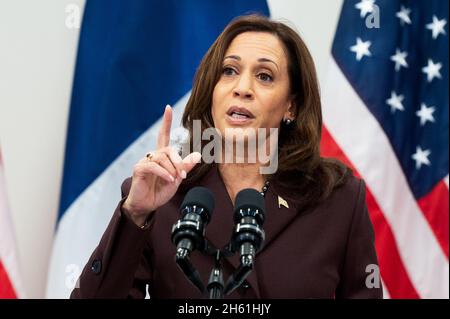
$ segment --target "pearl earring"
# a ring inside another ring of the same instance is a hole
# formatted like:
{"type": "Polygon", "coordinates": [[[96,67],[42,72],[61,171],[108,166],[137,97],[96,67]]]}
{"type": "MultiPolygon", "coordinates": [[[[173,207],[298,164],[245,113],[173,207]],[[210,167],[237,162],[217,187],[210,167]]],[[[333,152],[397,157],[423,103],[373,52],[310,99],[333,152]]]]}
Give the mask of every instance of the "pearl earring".
{"type": "Polygon", "coordinates": [[[291,119],[287,119],[284,121],[286,125],[290,125],[292,121],[291,119]]]}

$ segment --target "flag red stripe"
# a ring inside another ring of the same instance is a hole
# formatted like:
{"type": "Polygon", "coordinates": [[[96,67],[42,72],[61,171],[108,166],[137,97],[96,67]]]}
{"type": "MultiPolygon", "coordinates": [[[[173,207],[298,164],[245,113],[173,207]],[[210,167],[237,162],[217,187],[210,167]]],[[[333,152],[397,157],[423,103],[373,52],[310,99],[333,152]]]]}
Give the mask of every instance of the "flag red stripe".
{"type": "Polygon", "coordinates": [[[431,227],[439,243],[448,260],[449,257],[449,192],[447,187],[443,181],[442,181],[436,185],[430,193],[418,200],[418,204],[431,227]]]}
{"type": "MultiPolygon", "coordinates": [[[[367,185],[366,194],[366,202],[376,235],[375,240],[375,245],[377,252],[381,275],[391,298],[413,299],[420,298],[409,277],[406,271],[399,253],[397,245],[391,229],[380,208],[370,191],[370,185],[367,185]]],[[[321,152],[322,156],[327,157],[333,157],[340,160],[353,169],[355,175],[360,177],[358,172],[347,157],[336,143],[324,125],[322,129],[321,152]]]]}
{"type": "Polygon", "coordinates": [[[17,297],[13,287],[4,267],[1,261],[0,262],[0,299],[16,299],[17,297]]]}
{"type": "Polygon", "coordinates": [[[370,190],[367,186],[366,200],[370,216],[376,233],[375,244],[380,265],[380,270],[383,280],[392,299],[416,299],[420,298],[406,271],[391,229],[380,208],[370,190]]]}

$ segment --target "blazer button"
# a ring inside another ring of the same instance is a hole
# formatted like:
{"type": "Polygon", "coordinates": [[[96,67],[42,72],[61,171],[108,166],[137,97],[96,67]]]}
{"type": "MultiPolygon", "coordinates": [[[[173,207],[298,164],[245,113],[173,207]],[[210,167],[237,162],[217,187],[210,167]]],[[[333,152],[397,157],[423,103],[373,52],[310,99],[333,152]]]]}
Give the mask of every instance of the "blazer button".
{"type": "Polygon", "coordinates": [[[246,290],[250,288],[250,284],[246,281],[245,280],[242,284],[242,288],[246,290]]]}
{"type": "Polygon", "coordinates": [[[91,271],[97,275],[101,272],[102,264],[103,263],[99,260],[95,259],[92,263],[91,267],[91,271]]]}

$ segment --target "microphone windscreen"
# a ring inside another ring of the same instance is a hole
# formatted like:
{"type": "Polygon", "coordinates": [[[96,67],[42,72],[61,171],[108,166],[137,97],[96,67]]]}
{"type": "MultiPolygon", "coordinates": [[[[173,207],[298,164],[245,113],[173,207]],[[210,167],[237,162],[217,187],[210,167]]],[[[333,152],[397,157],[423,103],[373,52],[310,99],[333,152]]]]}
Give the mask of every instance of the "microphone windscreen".
{"type": "Polygon", "coordinates": [[[241,190],[236,196],[235,201],[235,217],[239,213],[241,209],[246,211],[250,208],[252,210],[258,209],[259,213],[262,222],[264,220],[265,210],[265,205],[264,198],[261,193],[256,190],[251,188],[241,190]]]}
{"type": "Polygon", "coordinates": [[[204,187],[194,187],[188,191],[181,205],[180,210],[183,210],[187,206],[191,206],[195,205],[204,208],[209,218],[210,218],[214,209],[214,197],[211,191],[204,187]]]}

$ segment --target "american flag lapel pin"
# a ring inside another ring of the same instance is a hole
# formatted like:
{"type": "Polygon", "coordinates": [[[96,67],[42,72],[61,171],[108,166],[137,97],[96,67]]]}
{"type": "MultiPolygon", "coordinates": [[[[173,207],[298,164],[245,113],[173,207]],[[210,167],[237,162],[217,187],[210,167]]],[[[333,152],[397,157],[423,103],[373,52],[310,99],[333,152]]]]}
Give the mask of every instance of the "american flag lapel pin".
{"type": "Polygon", "coordinates": [[[280,196],[278,196],[278,204],[280,209],[282,205],[283,206],[287,208],[289,208],[289,206],[286,200],[285,200],[280,196]]]}

